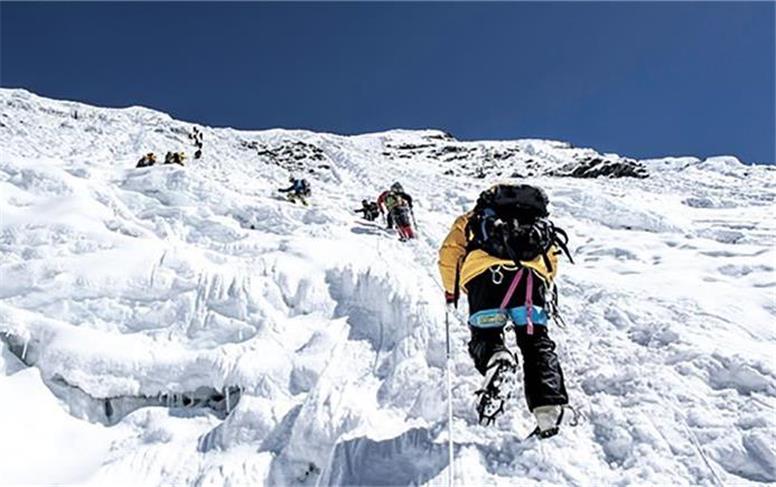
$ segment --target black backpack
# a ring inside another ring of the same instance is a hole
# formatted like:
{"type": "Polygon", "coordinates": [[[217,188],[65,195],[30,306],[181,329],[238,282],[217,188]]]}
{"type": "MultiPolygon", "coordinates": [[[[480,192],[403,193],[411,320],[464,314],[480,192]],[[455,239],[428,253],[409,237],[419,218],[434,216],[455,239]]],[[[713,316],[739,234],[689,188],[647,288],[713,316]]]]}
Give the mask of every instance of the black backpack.
{"type": "Polygon", "coordinates": [[[298,194],[305,196],[309,196],[311,192],[309,182],[305,179],[301,179],[298,194]]]}
{"type": "Polygon", "coordinates": [[[552,265],[547,255],[554,244],[563,251],[573,264],[573,260],[567,248],[568,236],[565,231],[555,226],[548,218],[548,197],[540,188],[524,184],[520,185],[497,185],[481,193],[467,225],[467,252],[479,249],[495,257],[516,262],[532,260],[541,255],[548,270],[552,272],[552,265]]]}

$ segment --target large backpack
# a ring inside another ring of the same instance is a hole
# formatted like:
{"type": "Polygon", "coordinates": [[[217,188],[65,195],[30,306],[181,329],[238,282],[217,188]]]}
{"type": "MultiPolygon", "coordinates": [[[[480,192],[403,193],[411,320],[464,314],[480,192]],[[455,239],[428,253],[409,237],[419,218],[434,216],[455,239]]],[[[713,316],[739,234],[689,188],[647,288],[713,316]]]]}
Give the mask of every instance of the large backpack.
{"type": "Polygon", "coordinates": [[[298,181],[298,188],[296,192],[301,195],[305,196],[309,196],[311,192],[309,183],[306,179],[302,179],[298,181]]]}
{"type": "Polygon", "coordinates": [[[406,201],[401,195],[394,191],[389,191],[386,195],[384,200],[386,208],[390,211],[398,207],[404,206],[408,203],[406,201]]]}
{"type": "Polygon", "coordinates": [[[552,246],[559,247],[573,263],[567,247],[568,237],[565,231],[555,226],[549,219],[547,195],[539,188],[528,185],[508,185],[504,184],[495,186],[481,193],[467,225],[467,252],[476,249],[480,249],[497,258],[514,261],[517,265],[520,261],[529,261],[541,256],[548,271],[552,271],[552,265],[547,255],[552,246]]]}

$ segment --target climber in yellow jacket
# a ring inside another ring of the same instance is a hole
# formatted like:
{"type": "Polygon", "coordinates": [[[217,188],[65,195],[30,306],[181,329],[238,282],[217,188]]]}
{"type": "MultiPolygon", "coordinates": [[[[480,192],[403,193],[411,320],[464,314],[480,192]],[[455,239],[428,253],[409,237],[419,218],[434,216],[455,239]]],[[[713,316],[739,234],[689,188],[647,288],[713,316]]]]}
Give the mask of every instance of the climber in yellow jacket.
{"type": "Polygon", "coordinates": [[[517,343],[523,357],[524,387],[527,404],[537,419],[536,435],[544,439],[557,433],[568,398],[554,343],[547,334],[547,325],[554,289],[553,281],[558,270],[558,253],[566,250],[567,234],[547,219],[547,196],[541,189],[526,185],[497,185],[482,193],[474,209],[456,218],[439,251],[439,268],[448,304],[457,303],[459,291],[467,295],[471,338],[467,348],[476,368],[485,378],[477,408],[481,422],[487,424],[494,421],[511,395],[516,375],[517,357],[504,345],[504,335],[510,327],[514,329],[517,343]]]}
{"type": "MultiPolygon", "coordinates": [[[[475,249],[467,254],[467,237],[466,228],[472,213],[467,212],[456,219],[451,230],[439,251],[439,260],[438,265],[447,296],[448,303],[452,298],[456,290],[456,276],[461,290],[465,292],[466,284],[474,278],[494,266],[514,267],[514,263],[510,260],[497,258],[480,249],[475,249]]],[[[551,263],[552,270],[547,269],[542,258],[538,256],[532,260],[521,262],[522,266],[531,268],[544,279],[551,281],[555,277],[557,270],[557,248],[547,255],[551,263]]]]}

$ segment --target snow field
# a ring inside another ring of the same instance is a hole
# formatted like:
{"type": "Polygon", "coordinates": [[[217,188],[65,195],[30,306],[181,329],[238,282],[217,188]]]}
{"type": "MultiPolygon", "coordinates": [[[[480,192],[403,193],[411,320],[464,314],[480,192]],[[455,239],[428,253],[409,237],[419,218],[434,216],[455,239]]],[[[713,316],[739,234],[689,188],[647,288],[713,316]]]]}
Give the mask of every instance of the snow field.
{"type": "MultiPolygon", "coordinates": [[[[133,168],[138,157],[147,151],[192,150],[186,135],[191,125],[143,108],[113,110],[42,99],[21,91],[0,90],[0,164],[0,405],[0,483],[51,482],[133,485],[307,485],[442,484],[447,482],[444,312],[435,253],[455,215],[472,207],[478,192],[497,180],[444,176],[445,164],[426,156],[385,160],[386,146],[450,144],[433,131],[398,131],[350,137],[295,131],[245,132],[204,127],[204,158],[182,167],[133,168]],[[403,245],[378,224],[357,221],[352,210],[398,179],[416,199],[420,239],[403,245]],[[289,167],[314,170],[311,207],[289,205],[275,191],[286,184],[289,167]],[[248,146],[252,141],[268,147],[293,147],[287,162],[275,163],[248,146]],[[223,396],[205,408],[172,407],[185,398],[219,393],[223,396]],[[321,148],[324,159],[293,158],[307,147],[298,142],[321,148]],[[68,443],[78,447],[62,456],[68,443]],[[114,412],[106,417],[106,399],[114,412]]],[[[776,365],[774,361],[774,173],[763,167],[746,167],[731,158],[643,160],[651,175],[646,179],[528,178],[549,192],[554,220],[569,232],[576,265],[563,264],[559,284],[566,328],[552,327],[572,401],[582,416],[579,425],[544,443],[519,441],[534,427],[520,396],[493,428],[477,426],[473,392],[482,380],[466,354],[465,308],[452,315],[454,354],[453,398],[457,485],[669,485],[751,485],[776,482],[776,365]]],[[[546,165],[567,165],[574,155],[596,153],[549,141],[492,142],[493,151],[512,146],[546,165]]],[[[455,164],[478,164],[488,149],[455,164]]]]}

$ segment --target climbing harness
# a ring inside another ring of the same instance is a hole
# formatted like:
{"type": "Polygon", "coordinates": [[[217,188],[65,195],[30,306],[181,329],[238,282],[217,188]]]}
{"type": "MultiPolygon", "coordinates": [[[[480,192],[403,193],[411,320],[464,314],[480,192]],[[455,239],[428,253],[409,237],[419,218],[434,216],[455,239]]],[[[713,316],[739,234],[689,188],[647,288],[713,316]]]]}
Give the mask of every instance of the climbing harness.
{"type": "MultiPolygon", "coordinates": [[[[533,305],[533,272],[526,268],[519,268],[516,273],[498,309],[492,309],[482,310],[472,314],[468,321],[470,325],[477,328],[502,328],[511,321],[516,326],[526,326],[527,335],[533,335],[535,325],[546,326],[548,315],[546,311],[541,307],[533,305]],[[514,294],[517,287],[525,274],[526,278],[526,287],[525,302],[523,306],[507,308],[509,302],[514,294]]],[[[495,284],[499,270],[495,271],[491,270],[495,284]]],[[[503,274],[499,274],[499,279],[503,279],[503,274]]]]}

